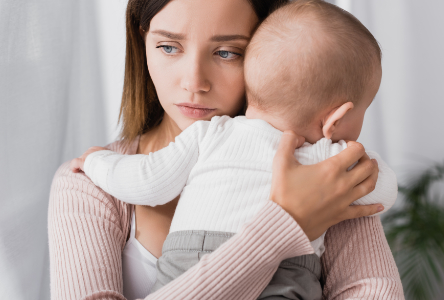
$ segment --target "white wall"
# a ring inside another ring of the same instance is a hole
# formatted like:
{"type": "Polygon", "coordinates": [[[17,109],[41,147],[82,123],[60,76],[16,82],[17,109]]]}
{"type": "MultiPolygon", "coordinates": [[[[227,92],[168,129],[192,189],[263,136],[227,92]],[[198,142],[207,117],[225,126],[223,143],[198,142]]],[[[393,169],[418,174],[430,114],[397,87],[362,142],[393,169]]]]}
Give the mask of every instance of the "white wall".
{"type": "Polygon", "coordinates": [[[62,162],[82,153],[88,146],[104,144],[105,118],[101,85],[101,73],[97,65],[99,54],[97,47],[96,11],[93,3],[88,0],[65,1],[51,0],[30,1],[22,0],[0,0],[0,207],[0,299],[49,299],[49,273],[47,217],[49,193],[52,179],[56,170],[62,162]]]}
{"type": "Polygon", "coordinates": [[[380,43],[383,53],[383,76],[380,90],[374,102],[368,110],[360,140],[366,147],[377,150],[396,172],[401,183],[414,176],[435,162],[444,163],[444,142],[443,138],[444,120],[444,97],[442,89],[444,82],[444,40],[443,36],[444,22],[442,15],[444,8],[444,2],[436,0],[415,1],[411,0],[352,0],[338,0],[337,4],[354,14],[373,34],[380,43]]]}
{"type": "Polygon", "coordinates": [[[102,83],[104,95],[106,112],[106,125],[107,134],[106,139],[108,143],[116,140],[120,129],[117,125],[123,87],[126,39],[125,24],[125,11],[128,0],[97,0],[93,2],[96,4],[97,17],[100,58],[100,66],[102,73],[102,83]]]}

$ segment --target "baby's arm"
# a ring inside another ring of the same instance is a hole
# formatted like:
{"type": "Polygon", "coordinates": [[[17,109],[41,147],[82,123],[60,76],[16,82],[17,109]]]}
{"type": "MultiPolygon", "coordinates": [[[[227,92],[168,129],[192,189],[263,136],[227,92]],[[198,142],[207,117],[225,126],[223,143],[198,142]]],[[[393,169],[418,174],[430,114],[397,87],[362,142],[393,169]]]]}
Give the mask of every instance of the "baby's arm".
{"type": "Polygon", "coordinates": [[[199,145],[206,133],[210,122],[201,121],[193,124],[176,137],[175,142],[160,150],[146,155],[141,154],[135,155],[124,155],[108,150],[97,151],[90,154],[86,157],[83,169],[86,175],[98,186],[111,195],[122,201],[133,204],[154,206],[164,204],[172,200],[180,194],[187,181],[190,171],[197,161],[199,153],[199,145]]]}

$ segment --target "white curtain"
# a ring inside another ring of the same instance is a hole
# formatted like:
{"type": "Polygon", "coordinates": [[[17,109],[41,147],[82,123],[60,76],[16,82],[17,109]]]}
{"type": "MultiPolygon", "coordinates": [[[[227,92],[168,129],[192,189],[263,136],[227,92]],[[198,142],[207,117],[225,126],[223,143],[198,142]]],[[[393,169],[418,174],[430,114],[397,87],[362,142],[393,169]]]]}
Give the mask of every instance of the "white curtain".
{"type": "MultiPolygon", "coordinates": [[[[126,0],[67,1],[45,0],[36,1],[14,0],[0,0],[0,266],[0,299],[49,299],[49,274],[47,236],[47,208],[50,184],[55,171],[61,163],[81,153],[89,146],[106,144],[116,137],[116,124],[122,87],[125,44],[124,19],[126,0]]],[[[383,51],[383,80],[379,94],[368,111],[360,141],[368,148],[378,151],[394,169],[402,180],[422,170],[432,163],[444,159],[443,123],[444,103],[442,94],[444,62],[443,18],[444,2],[436,0],[415,1],[411,0],[332,0],[353,13],[368,27],[381,44],[383,51]]]]}
{"type": "Polygon", "coordinates": [[[401,184],[437,162],[444,163],[444,95],[443,91],[444,79],[444,20],[443,16],[444,2],[437,0],[425,0],[421,1],[409,0],[335,0],[336,4],[354,14],[373,34],[380,43],[383,53],[383,78],[379,93],[367,112],[360,141],[368,148],[378,151],[395,171],[401,184]]]}
{"type": "Polygon", "coordinates": [[[103,145],[106,141],[105,114],[100,67],[96,9],[93,1],[69,1],[47,0],[34,1],[16,0],[0,0],[0,214],[0,299],[49,299],[49,270],[47,232],[47,214],[49,193],[52,177],[60,164],[92,145],[103,145]]]}

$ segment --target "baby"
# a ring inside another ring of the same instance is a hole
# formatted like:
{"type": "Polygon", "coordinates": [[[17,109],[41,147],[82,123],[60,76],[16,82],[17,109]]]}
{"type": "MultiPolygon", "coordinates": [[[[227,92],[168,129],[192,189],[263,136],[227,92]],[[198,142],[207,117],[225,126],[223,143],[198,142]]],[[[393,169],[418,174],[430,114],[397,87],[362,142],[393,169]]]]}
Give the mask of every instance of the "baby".
{"type": "MultiPolygon", "coordinates": [[[[243,224],[250,220],[268,199],[271,185],[273,158],[284,130],[292,130],[308,141],[294,153],[301,164],[315,164],[337,154],[347,147],[345,140],[356,141],[360,133],[365,112],[378,91],[381,79],[381,53],[377,42],[368,30],[353,16],[329,3],[311,0],[293,2],[276,10],[259,27],[247,49],[245,59],[245,76],[248,107],[245,116],[231,118],[227,116],[213,117],[211,121],[198,121],[187,128],[166,148],[148,155],[121,155],[108,150],[97,151],[87,155],[84,166],[72,164],[72,169],[83,169],[93,182],[105,191],[123,201],[134,204],[155,206],[165,204],[180,195],[180,199],[158,263],[158,277],[153,290],[158,289],[196,264],[203,255],[211,252],[239,231],[243,224]]],[[[297,295],[297,299],[322,299],[322,289],[319,281],[321,272],[320,257],[324,251],[324,235],[312,242],[315,254],[284,260],[269,285],[258,298],[288,299],[290,295],[297,295]]],[[[397,182],[394,174],[376,153],[367,152],[370,157],[378,160],[379,176],[375,190],[353,204],[382,203],[387,211],[394,203],[397,195],[397,182]]]]}

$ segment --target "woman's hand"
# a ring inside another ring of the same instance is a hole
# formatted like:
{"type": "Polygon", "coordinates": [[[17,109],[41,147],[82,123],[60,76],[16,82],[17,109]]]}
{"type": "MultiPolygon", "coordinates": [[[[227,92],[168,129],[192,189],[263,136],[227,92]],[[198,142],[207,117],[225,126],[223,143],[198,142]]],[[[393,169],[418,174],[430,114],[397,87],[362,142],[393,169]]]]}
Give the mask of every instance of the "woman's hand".
{"type": "Polygon", "coordinates": [[[301,165],[294,156],[294,150],[303,143],[304,139],[291,131],[285,131],[283,135],[273,162],[273,173],[270,199],[278,204],[295,219],[311,241],[317,238],[330,227],[344,220],[370,215],[383,210],[383,206],[379,204],[360,206],[350,206],[351,203],[374,190],[378,175],[378,167],[375,160],[370,160],[361,144],[356,142],[347,142],[348,147],[337,155],[315,165],[301,165]],[[359,160],[358,164],[351,170],[347,171],[350,166],[359,160]]]}
{"type": "Polygon", "coordinates": [[[84,163],[87,156],[92,153],[98,151],[104,150],[108,150],[107,148],[96,146],[92,147],[90,147],[85,153],[78,158],[73,159],[70,163],[70,170],[71,168],[72,172],[77,173],[81,171],[84,171],[84,163]]]}

